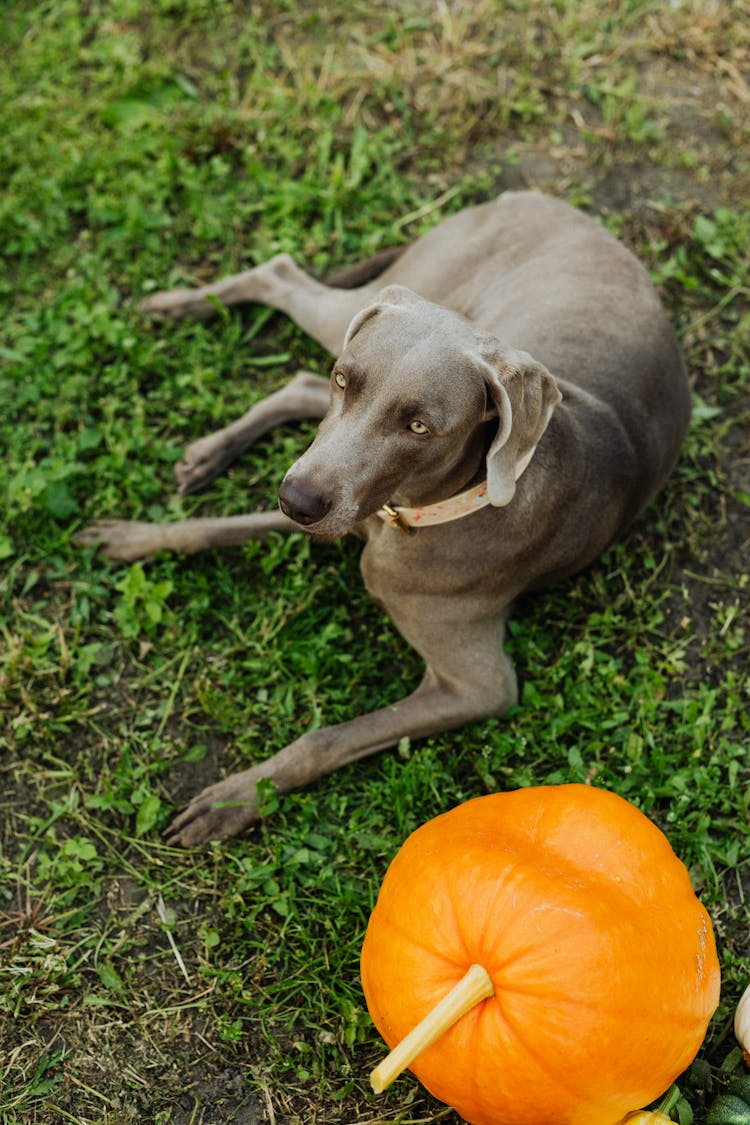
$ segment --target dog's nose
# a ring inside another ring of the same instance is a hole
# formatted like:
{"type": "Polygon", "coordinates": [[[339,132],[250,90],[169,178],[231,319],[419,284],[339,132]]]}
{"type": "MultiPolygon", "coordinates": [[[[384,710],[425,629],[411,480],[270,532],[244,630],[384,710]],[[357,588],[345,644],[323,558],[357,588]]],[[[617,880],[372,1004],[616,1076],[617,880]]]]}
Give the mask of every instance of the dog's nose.
{"type": "Polygon", "coordinates": [[[289,479],[285,479],[280,486],[279,495],[279,502],[282,512],[295,522],[303,526],[313,525],[321,520],[330,510],[333,504],[331,499],[317,492],[313,492],[289,479]]]}

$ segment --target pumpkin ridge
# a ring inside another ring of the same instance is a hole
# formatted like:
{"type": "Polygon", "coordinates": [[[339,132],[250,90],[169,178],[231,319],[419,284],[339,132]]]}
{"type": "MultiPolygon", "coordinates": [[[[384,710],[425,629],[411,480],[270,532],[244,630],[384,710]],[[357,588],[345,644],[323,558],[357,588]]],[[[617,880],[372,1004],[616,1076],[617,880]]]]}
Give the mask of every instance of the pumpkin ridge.
{"type": "Polygon", "coordinates": [[[464,875],[463,871],[453,867],[449,868],[445,865],[448,896],[452,907],[456,926],[466,952],[468,963],[477,962],[483,964],[493,978],[502,966],[497,963],[496,957],[487,957],[487,938],[497,903],[507,892],[507,886],[515,871],[522,870],[519,860],[503,870],[503,878],[496,879],[490,896],[487,900],[483,925],[474,939],[470,940],[461,922],[463,918],[462,897],[459,888],[452,885],[453,879],[458,879],[459,885],[464,875]]]}
{"type": "MultiPolygon", "coordinates": [[[[602,837],[602,825],[596,824],[588,831],[580,830],[579,835],[589,834],[597,865],[591,866],[591,854],[573,858],[563,850],[569,842],[558,828],[559,840],[545,838],[542,810],[534,817],[533,827],[523,826],[523,830],[500,823],[484,823],[479,827],[453,826],[449,836],[446,829],[446,840],[450,838],[453,847],[467,845],[471,851],[492,850],[513,857],[513,866],[538,866],[541,860],[550,871],[556,870],[560,877],[583,888],[594,880],[636,904],[659,899],[661,888],[641,883],[633,887],[625,876],[618,882],[607,865],[620,846],[623,850],[622,859],[631,859],[640,852],[623,831],[618,837],[602,837]]],[[[660,844],[666,862],[674,867],[675,854],[661,830],[649,823],[654,832],[649,841],[651,848],[660,844]]],[[[494,794],[468,801],[466,805],[478,804],[500,794],[494,794]]],[[[685,872],[684,887],[694,894],[689,878],[685,872]]],[[[674,869],[670,874],[670,885],[674,878],[674,869]]],[[[646,819],[643,814],[634,809],[640,818],[646,819]]],[[[628,805],[623,800],[617,803],[628,805]]]]}
{"type": "MultiPolygon", "coordinates": [[[[466,966],[475,963],[485,964],[474,944],[468,940],[465,928],[462,924],[463,913],[460,908],[461,904],[460,897],[456,895],[456,891],[451,882],[457,874],[460,880],[464,873],[458,870],[454,864],[450,864],[443,858],[441,862],[441,873],[446,895],[451,908],[451,916],[456,935],[463,949],[466,966]]],[[[492,976],[491,965],[483,965],[492,976]]]]}
{"type": "MultiPolygon", "coordinates": [[[[379,925],[392,931],[393,934],[414,950],[420,950],[432,958],[443,961],[446,965],[461,971],[465,971],[464,957],[458,958],[435,950],[434,943],[427,939],[417,940],[412,932],[405,923],[395,920],[391,914],[380,913],[379,925]]],[[[466,958],[468,963],[468,952],[466,958]]]]}
{"type": "MultiPolygon", "coordinates": [[[[478,839],[483,835],[497,842],[508,842],[514,851],[523,845],[546,855],[560,858],[565,865],[577,869],[580,863],[570,860],[570,846],[574,841],[588,838],[597,849],[597,868],[606,873],[612,867],[609,858],[618,846],[624,846],[630,854],[636,854],[643,849],[633,846],[632,835],[634,831],[648,842],[651,851],[660,850],[666,858],[673,859],[674,853],[664,833],[630,802],[603,788],[576,783],[566,785],[546,786],[544,798],[540,800],[539,787],[488,795],[472,799],[443,816],[450,817],[452,812],[461,811],[463,820],[472,822],[472,806],[489,808],[489,802],[498,797],[509,798],[508,813],[502,821],[482,820],[481,825],[474,824],[470,830],[472,838],[478,839]],[[537,803],[518,824],[512,821],[513,805],[526,806],[534,799],[537,803]],[[627,831],[621,826],[615,835],[610,828],[613,812],[619,815],[614,819],[626,822],[627,831]],[[581,827],[581,815],[591,814],[591,820],[581,827]],[[608,806],[608,815],[602,815],[608,806]]],[[[591,852],[583,858],[586,874],[591,872],[591,852]]],[[[652,889],[640,887],[639,893],[652,889]]],[[[452,831],[458,835],[457,825],[452,831]]]]}
{"type": "MultiPolygon", "coordinates": [[[[565,1069],[555,1065],[555,1060],[551,1060],[541,1051],[535,1048],[535,1043],[532,1037],[524,1035],[519,1038],[523,1048],[536,1065],[548,1078],[553,1089],[561,1090],[576,1103],[582,1099],[582,1092],[579,1085],[569,1080],[569,1074],[565,1069]]],[[[566,1119],[555,1120],[555,1125],[567,1125],[570,1120],[566,1114],[566,1119]]],[[[612,1121],[616,1121],[619,1108],[612,1112],[612,1121]]],[[[608,1109],[603,1109],[602,1120],[606,1119],[603,1115],[608,1114],[608,1109]]],[[[519,1036],[518,1029],[514,1029],[515,1035],[519,1036]]]]}
{"type": "MultiPolygon", "coordinates": [[[[521,1046],[525,1054],[536,1070],[544,1074],[550,1082],[549,1103],[555,1103],[555,1109],[550,1108],[550,1113],[541,1117],[538,1106],[533,1106],[533,1116],[515,1117],[517,1125],[573,1125],[573,1119],[559,1105],[560,1093],[575,1104],[581,1101],[581,1089],[562,1078],[559,1070],[555,1069],[555,1061],[547,1059],[543,1053],[535,1051],[527,1035],[519,1037],[517,1029],[508,1023],[511,1034],[521,1046]]],[[[494,1098],[497,1105],[497,1095],[494,1090],[488,1090],[483,1081],[483,1076],[478,1068],[472,1067],[464,1069],[464,1082],[468,1076],[471,1090],[465,1102],[474,1106],[482,1105],[494,1098]]],[[[424,1080],[418,1059],[412,1067],[415,1074],[430,1092],[440,1100],[444,1100],[444,1092],[441,1088],[441,1081],[424,1080]]],[[[476,1057],[483,1032],[480,1019],[475,1019],[471,1033],[471,1056],[476,1057]]],[[[501,1101],[508,1103],[511,1099],[512,1080],[508,1089],[502,1090],[501,1101]]],[[[600,1121],[616,1121],[619,1108],[610,1115],[602,1115],[600,1121]]],[[[455,1108],[461,1116],[463,1098],[455,1100],[455,1108]]],[[[483,1117],[474,1115],[475,1125],[482,1125],[483,1117]]],[[[494,1007],[495,997],[486,1001],[485,1005],[494,1007]]],[[[517,1067],[519,1059],[509,1062],[509,1067],[517,1067]]],[[[469,1048],[464,1043],[464,1053],[469,1056],[469,1048]]],[[[523,1063],[523,1070],[531,1069],[527,1063],[523,1063]]]]}
{"type": "MultiPolygon", "coordinates": [[[[471,1042],[471,1058],[477,1058],[480,1053],[479,1048],[482,1032],[482,1026],[481,1013],[478,1013],[479,1018],[474,1021],[472,1029],[471,1042]]],[[[473,1103],[478,1104],[483,1096],[483,1092],[480,1087],[479,1079],[477,1068],[473,1067],[469,1070],[471,1091],[470,1096],[473,1103]]],[[[494,997],[490,998],[490,1003],[497,1000],[497,991],[494,997]]]]}
{"type": "MultiPolygon", "coordinates": [[[[596,1115],[587,1114],[585,1124],[580,1117],[562,1116],[563,1111],[559,1104],[560,1091],[576,1106],[585,1101],[591,1110],[592,1100],[590,1092],[579,1082],[571,1081],[571,1072],[559,1066],[559,1058],[550,1056],[536,1048],[534,1038],[528,1035],[526,1027],[517,1023],[508,1013],[498,1013],[507,1025],[513,1038],[536,1069],[546,1075],[550,1082],[550,1089],[555,1092],[550,1095],[550,1101],[555,1101],[555,1108],[550,1110],[551,1116],[540,1117],[536,1106],[533,1118],[526,1119],[530,1125],[592,1125],[612,1125],[624,1116],[621,1098],[614,1092],[603,1096],[595,1108],[596,1115]]],[[[482,1101],[486,1094],[480,1086],[480,1075],[473,1068],[471,1074],[475,1100],[482,1101]]],[[[471,1037],[478,1042],[480,1037],[481,1026],[478,1018],[471,1037]]],[[[488,1010],[495,1007],[500,998],[497,993],[494,997],[485,1002],[488,1010]]],[[[595,1008],[594,1004],[583,1005],[571,999],[570,1006],[577,1008],[584,1006],[595,1008]]],[[[648,1097],[649,1102],[663,1091],[658,1090],[653,1096],[648,1097]]],[[[575,1029],[571,1028],[571,1040],[575,1029]]],[[[664,1088],[668,1087],[670,1083],[666,1081],[664,1088]]],[[[518,1057],[513,1065],[518,1066],[518,1057]]]]}

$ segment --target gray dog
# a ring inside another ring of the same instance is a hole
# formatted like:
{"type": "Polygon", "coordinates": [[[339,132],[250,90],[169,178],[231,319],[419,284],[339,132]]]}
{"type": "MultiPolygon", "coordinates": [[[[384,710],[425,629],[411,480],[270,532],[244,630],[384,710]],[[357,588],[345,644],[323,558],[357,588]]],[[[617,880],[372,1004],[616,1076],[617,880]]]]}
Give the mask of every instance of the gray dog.
{"type": "Polygon", "coordinates": [[[105,543],[108,556],[127,561],[167,548],[189,553],[301,528],[326,539],[354,531],[366,540],[361,565],[367,588],[426,662],[425,678],[413,693],[396,704],[337,725],[308,732],[266,761],[208,787],[172,822],[170,841],[185,846],[239,833],[258,818],[257,782],[268,778],[281,794],[404,738],[422,737],[506,711],[517,700],[516,675],[502,647],[506,620],[518,594],[571,575],[595,559],[663,485],[677,458],[689,419],[690,393],[675,335],[645,271],[627,250],[594,221],[556,199],[522,191],[470,208],[444,221],[388,263],[377,279],[348,289],[314,281],[286,255],[206,288],[156,294],[143,307],[169,317],[210,315],[216,302],[254,301],[282,310],[336,356],[330,381],[304,372],[223,431],[195,442],[176,471],[181,491],[190,491],[215,476],[254,439],[279,422],[306,417],[323,418],[311,448],[291,467],[280,489],[280,510],[230,518],[188,520],[169,525],[112,521],[95,524],[78,537],[85,544],[105,543]]]}

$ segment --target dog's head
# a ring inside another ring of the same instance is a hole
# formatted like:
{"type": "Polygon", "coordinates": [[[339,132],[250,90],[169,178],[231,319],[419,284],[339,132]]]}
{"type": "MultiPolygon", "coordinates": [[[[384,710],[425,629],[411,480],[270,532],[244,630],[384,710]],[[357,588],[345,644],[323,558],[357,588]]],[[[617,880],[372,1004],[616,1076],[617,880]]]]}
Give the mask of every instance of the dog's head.
{"type": "Polygon", "coordinates": [[[478,473],[485,458],[490,504],[503,507],[512,501],[516,481],[531,458],[561,395],[551,374],[526,353],[506,348],[460,315],[424,300],[402,286],[390,286],[353,318],[332,374],[330,406],[309,449],[291,468],[280,489],[280,506],[290,518],[325,537],[337,537],[390,501],[412,506],[444,499],[460,490],[478,473]]]}

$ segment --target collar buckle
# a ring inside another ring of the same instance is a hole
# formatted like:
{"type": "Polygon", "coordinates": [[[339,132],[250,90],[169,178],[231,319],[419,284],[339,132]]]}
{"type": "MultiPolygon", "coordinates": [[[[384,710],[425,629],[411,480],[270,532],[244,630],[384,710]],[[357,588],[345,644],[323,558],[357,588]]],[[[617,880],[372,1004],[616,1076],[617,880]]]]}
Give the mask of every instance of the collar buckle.
{"type": "Polygon", "coordinates": [[[387,516],[391,525],[395,528],[400,530],[407,535],[411,535],[412,529],[397,509],[388,504],[382,504],[382,510],[387,516]]]}

